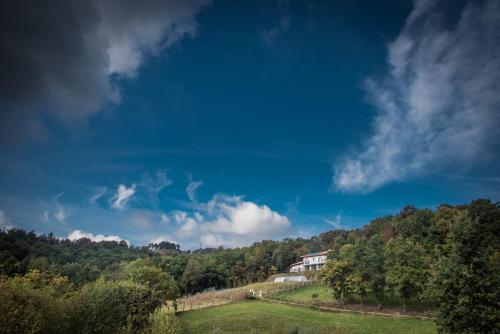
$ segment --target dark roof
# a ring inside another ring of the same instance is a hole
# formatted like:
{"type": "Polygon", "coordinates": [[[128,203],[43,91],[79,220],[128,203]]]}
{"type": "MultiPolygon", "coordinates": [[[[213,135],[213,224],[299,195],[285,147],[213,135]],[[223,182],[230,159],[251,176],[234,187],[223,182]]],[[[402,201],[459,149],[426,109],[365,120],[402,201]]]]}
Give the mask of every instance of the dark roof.
{"type": "Polygon", "coordinates": [[[316,256],[325,255],[329,252],[327,251],[321,251],[323,252],[319,252],[309,253],[301,256],[302,258],[305,257],[309,257],[316,256]]]}

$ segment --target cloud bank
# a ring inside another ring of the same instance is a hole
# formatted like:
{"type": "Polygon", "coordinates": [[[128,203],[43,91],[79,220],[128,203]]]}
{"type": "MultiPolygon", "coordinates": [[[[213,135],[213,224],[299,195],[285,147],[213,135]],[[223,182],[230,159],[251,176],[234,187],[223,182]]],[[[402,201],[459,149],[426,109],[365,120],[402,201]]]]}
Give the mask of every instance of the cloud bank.
{"type": "Polygon", "coordinates": [[[487,161],[494,157],[500,129],[500,2],[493,0],[470,2],[464,7],[456,22],[450,22],[442,2],[430,0],[418,0],[415,5],[400,35],[388,47],[388,58],[390,71],[384,79],[379,81],[368,79],[365,84],[369,99],[378,110],[378,114],[373,123],[373,133],[359,149],[345,156],[334,164],[333,186],[337,191],[346,192],[366,193],[393,182],[400,182],[413,177],[445,168],[468,167],[475,163],[487,161]]]}
{"type": "Polygon", "coordinates": [[[148,57],[158,55],[185,37],[194,37],[197,30],[196,16],[210,0],[190,0],[180,1],[146,0],[138,2],[131,0],[110,0],[98,1],[58,0],[47,2],[28,0],[17,2],[3,2],[0,6],[0,71],[2,75],[0,82],[0,143],[12,145],[27,137],[43,140],[48,134],[46,118],[66,126],[76,124],[101,110],[105,103],[115,104],[120,102],[119,80],[125,78],[135,78],[140,67],[148,57]]]}

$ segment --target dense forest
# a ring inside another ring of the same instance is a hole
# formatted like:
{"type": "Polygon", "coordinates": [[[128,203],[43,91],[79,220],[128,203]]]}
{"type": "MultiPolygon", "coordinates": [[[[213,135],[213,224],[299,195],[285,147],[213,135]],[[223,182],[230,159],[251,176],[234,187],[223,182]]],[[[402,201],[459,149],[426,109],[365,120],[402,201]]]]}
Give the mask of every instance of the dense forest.
{"type": "Polygon", "coordinates": [[[42,235],[15,229],[0,232],[0,333],[69,333],[155,332],[156,311],[166,300],[212,288],[234,287],[267,279],[270,275],[284,272],[305,253],[329,249],[328,262],[318,274],[318,279],[332,290],[332,296],[341,304],[351,296],[375,298],[382,307],[386,296],[396,296],[406,305],[417,302],[433,305],[439,310],[438,326],[441,333],[500,333],[500,205],[487,200],[477,200],[465,205],[441,205],[435,211],[406,205],[398,215],[381,217],[358,229],[329,231],[308,239],[298,238],[278,241],[264,240],[247,247],[228,249],[223,248],[183,251],[178,245],[167,242],[140,247],[129,246],[126,242],[80,240],[74,241],[57,239],[52,235],[42,235]]]}

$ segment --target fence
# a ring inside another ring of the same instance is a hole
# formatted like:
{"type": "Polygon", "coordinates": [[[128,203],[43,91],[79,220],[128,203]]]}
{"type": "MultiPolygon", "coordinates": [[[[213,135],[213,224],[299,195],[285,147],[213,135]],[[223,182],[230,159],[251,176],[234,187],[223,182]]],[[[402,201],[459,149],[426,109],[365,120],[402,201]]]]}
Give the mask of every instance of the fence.
{"type": "Polygon", "coordinates": [[[312,283],[313,282],[282,282],[278,283],[270,282],[266,282],[262,283],[257,283],[238,288],[227,289],[198,293],[194,295],[178,299],[176,310],[173,302],[168,300],[166,307],[168,312],[184,312],[220,305],[245,299],[245,296],[250,295],[259,298],[282,291],[288,291],[303,287],[312,283]]]}

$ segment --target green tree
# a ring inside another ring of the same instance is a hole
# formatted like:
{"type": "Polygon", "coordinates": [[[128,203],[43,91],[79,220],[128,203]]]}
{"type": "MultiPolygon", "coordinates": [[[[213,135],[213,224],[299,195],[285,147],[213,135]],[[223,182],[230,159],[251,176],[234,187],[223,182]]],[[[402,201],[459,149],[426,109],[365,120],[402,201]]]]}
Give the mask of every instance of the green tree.
{"type": "Polygon", "coordinates": [[[146,260],[139,259],[128,263],[125,266],[124,273],[124,277],[134,282],[146,285],[151,288],[158,297],[164,300],[168,299],[172,300],[178,297],[179,290],[175,281],[170,275],[159,268],[152,265],[146,260]]]}
{"type": "Polygon", "coordinates": [[[413,298],[418,298],[421,293],[423,293],[429,281],[429,259],[422,245],[411,240],[400,237],[390,240],[386,245],[384,251],[386,275],[386,280],[388,284],[396,293],[401,299],[405,308],[409,300],[413,298]]]}
{"type": "Polygon", "coordinates": [[[332,289],[332,293],[338,304],[343,306],[346,298],[352,294],[354,284],[352,275],[353,271],[347,262],[339,260],[328,260],[320,271],[319,274],[319,279],[322,284],[323,285],[332,289]]]}
{"type": "Polygon", "coordinates": [[[500,206],[487,200],[479,200],[462,209],[460,215],[450,215],[449,232],[446,238],[446,246],[442,248],[442,255],[439,262],[439,270],[436,289],[440,298],[440,313],[438,322],[440,333],[500,333],[500,206]]]}

